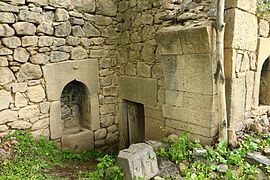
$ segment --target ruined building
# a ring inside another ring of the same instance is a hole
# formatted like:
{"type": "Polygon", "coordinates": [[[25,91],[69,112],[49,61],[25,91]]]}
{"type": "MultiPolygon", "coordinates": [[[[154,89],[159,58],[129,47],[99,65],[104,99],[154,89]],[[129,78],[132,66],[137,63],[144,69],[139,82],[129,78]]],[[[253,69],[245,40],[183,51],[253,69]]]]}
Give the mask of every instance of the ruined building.
{"type": "MultiPolygon", "coordinates": [[[[98,148],[106,150],[122,147],[147,139],[158,140],[171,133],[189,132],[191,138],[200,139],[202,143],[211,143],[218,133],[217,113],[219,108],[214,77],[216,70],[215,45],[215,32],[213,25],[216,13],[214,0],[132,0],[0,0],[0,133],[4,134],[11,130],[22,129],[32,132],[36,138],[41,134],[55,141],[64,149],[85,149],[98,148]]],[[[256,0],[226,0],[225,65],[229,127],[239,131],[246,123],[268,119],[270,100],[270,68],[269,59],[270,53],[269,22],[256,15],[256,0]]]]}

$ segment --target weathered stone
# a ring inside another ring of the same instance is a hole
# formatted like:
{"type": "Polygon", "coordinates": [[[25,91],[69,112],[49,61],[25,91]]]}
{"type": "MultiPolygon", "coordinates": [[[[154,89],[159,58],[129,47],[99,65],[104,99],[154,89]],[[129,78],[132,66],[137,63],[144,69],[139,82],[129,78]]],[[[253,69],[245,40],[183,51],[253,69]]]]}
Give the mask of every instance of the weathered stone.
{"type": "Polygon", "coordinates": [[[14,60],[19,62],[23,62],[23,63],[28,61],[28,60],[30,56],[30,55],[25,48],[20,48],[22,47],[15,49],[14,52],[14,60]]]}
{"type": "Polygon", "coordinates": [[[0,11],[5,12],[13,12],[18,13],[19,11],[19,7],[17,6],[12,5],[2,2],[0,2],[0,11]]]}
{"type": "Polygon", "coordinates": [[[113,126],[114,121],[114,117],[109,115],[106,115],[100,119],[100,124],[101,122],[100,126],[104,128],[107,127],[111,126],[112,124],[113,126]]]}
{"type": "Polygon", "coordinates": [[[236,0],[238,1],[232,0],[227,0],[226,3],[226,8],[237,8],[242,9],[249,12],[254,13],[255,13],[257,6],[257,1],[255,0],[251,0],[247,2],[248,1],[242,0],[236,0]]]}
{"type": "Polygon", "coordinates": [[[10,69],[6,67],[0,67],[0,75],[1,73],[0,80],[0,85],[6,84],[11,82],[14,81],[15,81],[15,79],[14,75],[10,69]]]}
{"type": "Polygon", "coordinates": [[[137,178],[145,178],[150,179],[156,175],[157,175],[158,171],[158,167],[156,155],[151,146],[148,145],[143,143],[138,143],[140,144],[133,144],[127,149],[120,151],[117,158],[117,163],[121,168],[122,166],[125,176],[124,178],[127,180],[132,180],[136,177],[137,178]]]}
{"type": "Polygon", "coordinates": [[[245,158],[249,163],[258,165],[259,164],[265,165],[266,166],[270,166],[270,160],[265,156],[264,156],[257,152],[248,152],[246,157],[245,158]]]}
{"type": "Polygon", "coordinates": [[[36,130],[48,128],[49,124],[49,118],[44,118],[46,119],[42,119],[36,122],[32,125],[31,130],[35,131],[36,130]]]}
{"type": "Polygon", "coordinates": [[[66,43],[69,45],[74,46],[76,46],[80,44],[80,38],[72,36],[68,36],[66,39],[66,43]]]}
{"type": "Polygon", "coordinates": [[[7,125],[0,125],[0,132],[6,132],[9,128],[7,125]]]}
{"type": "Polygon", "coordinates": [[[3,23],[14,23],[15,21],[15,17],[13,13],[4,12],[0,12],[0,22],[3,23]]]}
{"type": "Polygon", "coordinates": [[[92,13],[95,12],[96,5],[95,0],[72,0],[70,6],[71,7],[75,7],[73,8],[82,12],[88,13],[92,13]]]}
{"type": "Polygon", "coordinates": [[[260,19],[259,22],[259,35],[263,37],[268,37],[269,33],[269,22],[263,19],[260,19]]]}
{"type": "Polygon", "coordinates": [[[74,47],[71,53],[71,59],[78,59],[76,60],[80,59],[84,59],[88,57],[87,51],[83,48],[81,47],[76,47],[75,49],[74,47]]]}
{"type": "Polygon", "coordinates": [[[129,100],[135,102],[140,102],[146,105],[156,106],[157,100],[157,81],[152,79],[135,78],[129,77],[121,77],[119,80],[119,95],[121,98],[129,100]],[[143,91],[145,92],[140,91],[141,88],[149,90],[150,91],[143,91]]]}
{"type": "Polygon", "coordinates": [[[7,109],[8,108],[10,103],[12,99],[11,97],[11,93],[7,91],[3,90],[0,90],[0,111],[4,109],[7,109]]]}
{"type": "Polygon", "coordinates": [[[108,133],[112,133],[117,132],[118,128],[116,125],[113,125],[107,128],[108,133]]]}
{"type": "Polygon", "coordinates": [[[50,106],[49,102],[45,102],[40,104],[40,109],[41,113],[45,113],[44,114],[49,112],[50,106]]]}
{"type": "Polygon", "coordinates": [[[84,31],[81,27],[82,26],[73,26],[72,29],[72,35],[78,37],[84,37],[85,36],[85,32],[84,31]]]}
{"type": "Polygon", "coordinates": [[[53,37],[47,36],[41,36],[39,39],[38,45],[39,47],[50,46],[53,44],[53,39],[54,41],[53,37]]]}
{"type": "Polygon", "coordinates": [[[70,0],[48,0],[49,5],[55,7],[67,8],[69,6],[70,2],[70,0]]]}
{"type": "Polygon", "coordinates": [[[37,28],[37,33],[43,33],[48,35],[52,35],[54,32],[54,30],[52,24],[47,22],[42,22],[37,28]]]}
{"type": "Polygon", "coordinates": [[[2,41],[5,46],[9,48],[16,48],[20,46],[21,46],[21,42],[20,38],[16,37],[9,37],[7,38],[3,38],[2,41]]]}
{"type": "Polygon", "coordinates": [[[236,147],[238,144],[236,132],[233,130],[228,130],[228,141],[229,145],[233,148],[237,148],[236,147]]]}
{"type": "Polygon", "coordinates": [[[18,112],[19,118],[22,119],[26,120],[34,117],[38,116],[40,112],[38,105],[30,105],[32,106],[27,106],[23,108],[21,108],[18,112]]]}
{"type": "Polygon", "coordinates": [[[254,15],[241,10],[236,8],[237,9],[231,9],[226,11],[226,15],[225,19],[226,23],[225,34],[225,48],[231,49],[232,48],[239,49],[243,49],[253,51],[255,51],[257,46],[257,36],[258,28],[257,17],[254,15]],[[241,24],[241,26],[238,25],[241,24]]]}
{"type": "Polygon", "coordinates": [[[20,92],[25,92],[27,89],[27,83],[12,83],[10,86],[11,89],[13,93],[20,92]]]}
{"type": "Polygon", "coordinates": [[[38,139],[42,136],[46,138],[48,141],[50,136],[50,132],[49,128],[45,128],[47,129],[42,129],[31,132],[34,138],[37,139],[38,139]]]}
{"type": "Polygon", "coordinates": [[[0,55],[2,56],[9,55],[13,54],[13,51],[7,48],[4,47],[0,49],[0,55]]]}
{"type": "Polygon", "coordinates": [[[63,38],[54,38],[54,40],[53,45],[56,46],[61,46],[65,45],[65,39],[63,38]]]}
{"type": "Polygon", "coordinates": [[[13,25],[13,26],[15,30],[18,35],[34,35],[36,32],[36,28],[34,24],[26,22],[18,22],[14,24],[13,25]]]}
{"type": "Polygon", "coordinates": [[[94,21],[96,25],[104,26],[108,26],[112,24],[113,22],[112,18],[110,17],[106,17],[101,15],[97,15],[94,17],[94,21]]]}
{"type": "Polygon", "coordinates": [[[15,94],[15,107],[24,107],[28,104],[27,100],[23,95],[22,93],[18,92],[15,94]]]}
{"type": "Polygon", "coordinates": [[[165,158],[161,157],[157,157],[158,165],[159,173],[158,171],[158,176],[165,177],[167,176],[167,174],[173,175],[174,177],[178,174],[178,170],[176,164],[175,164],[169,160],[165,158]]]}
{"type": "Polygon", "coordinates": [[[100,129],[94,132],[94,136],[95,140],[105,139],[104,138],[106,137],[107,133],[106,128],[101,128],[103,129],[100,129]]]}
{"type": "Polygon", "coordinates": [[[55,15],[55,20],[58,21],[67,21],[69,19],[69,15],[68,11],[67,11],[64,9],[58,8],[57,10],[56,8],[55,15]]]}
{"type": "Polygon", "coordinates": [[[78,18],[73,17],[69,18],[70,23],[73,25],[83,25],[84,24],[84,20],[79,18],[78,18]]]}
{"type": "Polygon", "coordinates": [[[28,88],[27,93],[27,95],[31,102],[40,102],[44,100],[45,98],[45,92],[42,86],[40,85],[36,85],[38,86],[33,86],[28,88]]]}
{"type": "Polygon", "coordinates": [[[89,22],[88,22],[84,24],[83,29],[85,33],[85,36],[88,37],[95,37],[100,36],[100,34],[99,30],[95,27],[89,22]]]}
{"type": "Polygon", "coordinates": [[[55,33],[54,31],[55,36],[60,37],[65,37],[69,35],[70,35],[71,31],[71,26],[69,22],[68,21],[66,22],[61,22],[60,24],[55,27],[55,33]]]}
{"type": "Polygon", "coordinates": [[[7,57],[1,56],[0,57],[0,67],[7,67],[8,66],[8,62],[7,57]]]}
{"type": "Polygon", "coordinates": [[[39,64],[44,65],[48,63],[50,59],[50,56],[47,55],[43,53],[38,53],[30,57],[30,62],[32,62],[34,64],[39,64]]]}
{"type": "Polygon", "coordinates": [[[151,77],[151,66],[148,65],[142,62],[139,62],[137,65],[137,74],[141,77],[151,77]]]}
{"type": "Polygon", "coordinates": [[[94,148],[94,143],[93,132],[89,130],[84,129],[80,132],[75,134],[65,135],[62,138],[62,147],[63,149],[67,149],[77,151],[89,150],[94,148]]]}
{"type": "Polygon", "coordinates": [[[19,121],[14,121],[14,122],[10,124],[11,128],[16,129],[27,129],[31,127],[32,125],[30,122],[21,120],[17,120],[19,121]]]}
{"type": "Polygon", "coordinates": [[[19,71],[16,75],[17,78],[19,82],[21,82],[27,80],[40,79],[42,77],[42,73],[41,69],[39,65],[35,65],[28,63],[26,63],[22,65],[19,71]]]}
{"type": "Polygon", "coordinates": [[[116,16],[117,12],[117,5],[113,0],[109,0],[105,2],[106,1],[101,0],[97,0],[96,3],[96,13],[99,14],[107,16],[116,16]]]}
{"type": "Polygon", "coordinates": [[[13,36],[15,33],[14,29],[12,28],[7,24],[0,24],[0,36],[7,37],[13,36]]]}
{"type": "Polygon", "coordinates": [[[69,59],[70,56],[69,53],[58,51],[52,51],[51,54],[51,62],[58,62],[63,61],[69,59]]]}
{"type": "Polygon", "coordinates": [[[0,120],[0,124],[4,124],[8,122],[10,122],[17,121],[18,119],[18,115],[17,111],[13,111],[8,109],[9,110],[4,110],[0,112],[0,118],[1,116],[0,120]]]}
{"type": "Polygon", "coordinates": [[[36,36],[25,36],[23,37],[22,38],[22,45],[23,47],[32,46],[37,46],[38,41],[38,37],[36,36]]]}
{"type": "Polygon", "coordinates": [[[19,20],[32,23],[39,24],[40,24],[40,23],[42,19],[42,15],[39,13],[31,11],[25,10],[20,10],[19,14],[18,16],[19,20]]]}
{"type": "Polygon", "coordinates": [[[258,133],[262,133],[263,131],[263,126],[262,128],[261,124],[255,122],[250,125],[250,130],[258,133]]]}
{"type": "Polygon", "coordinates": [[[104,105],[100,107],[100,114],[104,115],[103,114],[113,113],[115,109],[114,110],[114,105],[104,105]]]}

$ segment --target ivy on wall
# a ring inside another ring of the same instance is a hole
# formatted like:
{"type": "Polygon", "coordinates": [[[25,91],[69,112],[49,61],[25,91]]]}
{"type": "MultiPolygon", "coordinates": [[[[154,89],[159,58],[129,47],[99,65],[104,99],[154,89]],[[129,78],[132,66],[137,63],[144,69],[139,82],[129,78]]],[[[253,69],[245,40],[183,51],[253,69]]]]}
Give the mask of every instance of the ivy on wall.
{"type": "Polygon", "coordinates": [[[258,0],[257,12],[260,14],[270,14],[270,0],[258,0]]]}

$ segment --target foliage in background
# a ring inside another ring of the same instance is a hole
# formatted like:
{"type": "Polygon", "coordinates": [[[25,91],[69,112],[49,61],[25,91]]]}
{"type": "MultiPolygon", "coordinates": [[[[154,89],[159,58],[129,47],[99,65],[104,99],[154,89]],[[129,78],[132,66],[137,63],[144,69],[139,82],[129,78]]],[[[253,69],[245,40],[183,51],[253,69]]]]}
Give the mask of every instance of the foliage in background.
{"type": "Polygon", "coordinates": [[[270,12],[270,1],[268,0],[258,0],[257,11],[259,14],[269,14],[270,12]]]}
{"type": "MultiPolygon", "coordinates": [[[[119,167],[115,166],[115,157],[104,153],[99,152],[95,150],[86,151],[79,153],[68,151],[63,151],[59,150],[54,142],[46,140],[45,137],[41,137],[38,141],[34,140],[33,136],[31,134],[24,131],[16,131],[6,137],[5,137],[4,141],[11,139],[16,139],[17,143],[13,146],[14,152],[14,156],[10,159],[6,159],[0,163],[0,179],[10,179],[14,180],[19,179],[61,179],[58,177],[53,177],[47,173],[55,167],[59,166],[61,167],[65,165],[65,163],[85,162],[91,159],[97,159],[101,162],[98,163],[97,170],[92,173],[97,173],[99,176],[96,177],[102,177],[105,172],[106,168],[111,167],[115,168],[111,170],[112,174],[112,177],[122,177],[123,173],[119,167]]],[[[92,172],[78,172],[78,176],[81,176],[81,179],[92,179],[91,177],[92,172]]]]}

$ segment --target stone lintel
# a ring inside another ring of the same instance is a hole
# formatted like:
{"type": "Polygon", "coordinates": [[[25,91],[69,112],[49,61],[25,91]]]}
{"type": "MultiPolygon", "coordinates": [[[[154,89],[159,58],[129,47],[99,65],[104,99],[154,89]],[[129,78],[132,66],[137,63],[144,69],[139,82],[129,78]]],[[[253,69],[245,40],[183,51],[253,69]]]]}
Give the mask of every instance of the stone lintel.
{"type": "Polygon", "coordinates": [[[125,77],[121,76],[123,77],[119,77],[119,94],[120,98],[131,101],[139,103],[150,106],[156,106],[157,104],[157,80],[153,79],[149,79],[133,77],[125,77]]]}

